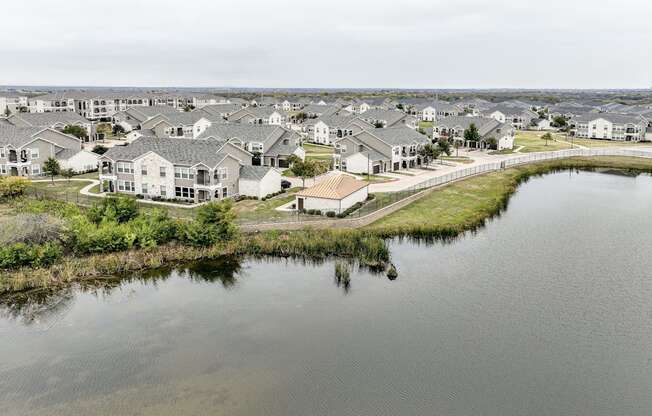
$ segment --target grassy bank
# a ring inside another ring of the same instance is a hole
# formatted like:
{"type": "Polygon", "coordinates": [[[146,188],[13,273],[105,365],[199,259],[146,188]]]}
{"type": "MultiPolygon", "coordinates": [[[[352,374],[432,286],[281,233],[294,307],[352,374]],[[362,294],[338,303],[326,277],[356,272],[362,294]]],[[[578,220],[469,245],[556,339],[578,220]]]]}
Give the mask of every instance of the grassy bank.
{"type": "Polygon", "coordinates": [[[418,238],[441,238],[454,237],[465,231],[474,229],[483,225],[487,218],[497,214],[506,207],[508,200],[520,184],[531,177],[564,169],[621,168],[647,172],[652,172],[652,159],[617,157],[600,157],[598,158],[576,158],[530,164],[463,180],[438,189],[400,210],[383,218],[367,227],[367,229],[382,237],[407,236],[418,238]]]}
{"type": "MultiPolygon", "coordinates": [[[[203,248],[174,241],[149,248],[138,248],[110,253],[104,252],[82,256],[67,255],[48,268],[26,268],[0,273],[0,293],[63,284],[74,281],[97,279],[106,276],[133,272],[201,260],[209,260],[227,256],[262,256],[289,257],[316,260],[338,257],[356,260],[363,266],[385,268],[391,257],[384,239],[399,236],[408,236],[425,239],[450,238],[483,225],[488,218],[501,212],[519,185],[531,177],[565,169],[626,169],[639,172],[652,172],[652,159],[616,157],[576,158],[526,165],[463,180],[431,191],[419,200],[363,229],[335,230],[271,231],[238,236],[228,241],[220,241],[203,248]]],[[[4,217],[13,215],[12,210],[4,210],[4,217]]],[[[385,197],[381,193],[377,198],[385,197]]]]}

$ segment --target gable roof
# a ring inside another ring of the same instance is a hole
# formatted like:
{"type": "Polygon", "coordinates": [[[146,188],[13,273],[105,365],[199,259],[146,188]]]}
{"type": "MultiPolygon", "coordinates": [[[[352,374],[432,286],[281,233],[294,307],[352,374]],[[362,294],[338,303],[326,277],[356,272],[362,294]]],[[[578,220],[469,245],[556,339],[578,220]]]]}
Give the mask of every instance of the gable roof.
{"type": "MultiPolygon", "coordinates": [[[[366,130],[364,132],[371,134],[387,144],[394,146],[416,143],[425,144],[430,142],[428,138],[415,130],[404,126],[398,126],[396,127],[382,128],[366,130]]],[[[359,135],[353,134],[354,137],[359,135]]]]}
{"type": "MultiPolygon", "coordinates": [[[[18,148],[30,143],[39,137],[39,133],[47,130],[61,135],[78,143],[82,143],[79,139],[75,137],[50,128],[36,127],[21,127],[0,125],[0,146],[7,146],[9,145],[18,148]]],[[[54,143],[57,147],[66,147],[59,144],[54,143]]]]}
{"type": "Polygon", "coordinates": [[[275,168],[263,166],[243,165],[240,169],[240,178],[247,180],[254,180],[258,181],[264,178],[270,171],[274,171],[275,168]]]}
{"type": "Polygon", "coordinates": [[[67,111],[65,112],[54,112],[32,113],[18,113],[11,116],[7,119],[8,122],[14,124],[13,120],[18,119],[31,126],[44,127],[49,127],[58,124],[91,124],[88,120],[74,112],[67,111]]]}
{"type": "Polygon", "coordinates": [[[143,137],[139,137],[130,144],[123,146],[115,146],[109,149],[102,157],[110,159],[115,161],[120,160],[134,160],[141,157],[150,152],[154,153],[174,164],[193,166],[200,163],[210,167],[214,167],[220,163],[225,157],[229,156],[238,159],[238,158],[230,154],[227,149],[223,149],[223,143],[217,141],[207,140],[199,140],[143,137]]]}

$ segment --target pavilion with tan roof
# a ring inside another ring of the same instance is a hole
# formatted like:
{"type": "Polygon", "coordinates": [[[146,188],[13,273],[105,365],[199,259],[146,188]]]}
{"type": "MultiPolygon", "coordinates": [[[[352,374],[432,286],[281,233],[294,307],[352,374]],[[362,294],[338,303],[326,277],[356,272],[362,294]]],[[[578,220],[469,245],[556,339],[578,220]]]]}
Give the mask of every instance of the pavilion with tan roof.
{"type": "Polygon", "coordinates": [[[368,196],[368,183],[345,174],[340,174],[321,181],[314,186],[303,190],[295,194],[295,205],[299,211],[304,210],[320,210],[324,212],[332,211],[338,214],[344,211],[358,202],[362,202],[366,200],[368,196]]]}

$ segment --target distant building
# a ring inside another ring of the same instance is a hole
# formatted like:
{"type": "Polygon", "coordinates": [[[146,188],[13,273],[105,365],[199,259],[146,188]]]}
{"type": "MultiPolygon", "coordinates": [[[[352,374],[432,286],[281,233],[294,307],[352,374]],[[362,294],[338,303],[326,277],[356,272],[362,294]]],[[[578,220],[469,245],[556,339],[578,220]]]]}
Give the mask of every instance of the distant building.
{"type": "Polygon", "coordinates": [[[638,141],[647,140],[646,136],[648,125],[647,120],[640,116],[608,113],[601,113],[597,114],[589,113],[575,118],[571,120],[571,134],[577,137],[584,138],[626,141],[638,141]]]}
{"type": "Polygon", "coordinates": [[[492,118],[484,117],[475,117],[453,116],[440,119],[434,128],[433,133],[434,138],[443,138],[453,142],[455,141],[464,146],[484,148],[489,147],[492,138],[496,141],[496,150],[513,149],[515,131],[510,123],[504,123],[492,118]],[[464,133],[472,124],[476,125],[481,140],[477,143],[467,143],[464,137],[464,133]]]}

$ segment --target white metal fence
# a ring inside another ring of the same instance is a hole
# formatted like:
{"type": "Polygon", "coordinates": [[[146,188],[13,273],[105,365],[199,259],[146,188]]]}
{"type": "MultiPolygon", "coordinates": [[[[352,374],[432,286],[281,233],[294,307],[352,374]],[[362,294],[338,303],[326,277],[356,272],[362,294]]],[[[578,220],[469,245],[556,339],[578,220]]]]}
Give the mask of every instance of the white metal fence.
{"type": "MultiPolygon", "coordinates": [[[[346,218],[356,218],[365,216],[426,189],[442,185],[464,178],[487,172],[496,171],[519,165],[542,161],[568,158],[573,157],[616,156],[652,158],[652,149],[647,150],[602,148],[596,149],[572,149],[556,151],[531,153],[516,156],[494,162],[487,163],[451,172],[445,175],[427,179],[408,188],[398,191],[384,194],[369,202],[352,214],[346,218]]],[[[275,218],[253,221],[242,221],[242,223],[273,223],[278,224],[333,219],[324,216],[316,215],[308,215],[293,213],[284,213],[275,218]]]]}

